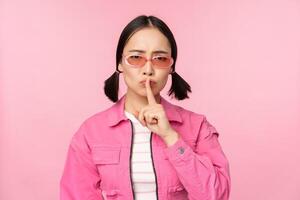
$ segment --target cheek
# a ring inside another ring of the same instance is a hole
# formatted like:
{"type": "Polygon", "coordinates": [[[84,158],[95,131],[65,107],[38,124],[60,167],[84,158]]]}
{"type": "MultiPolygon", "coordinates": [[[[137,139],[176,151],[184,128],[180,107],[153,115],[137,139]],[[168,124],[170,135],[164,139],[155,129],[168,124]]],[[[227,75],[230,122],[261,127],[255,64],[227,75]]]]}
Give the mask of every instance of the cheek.
{"type": "Polygon", "coordinates": [[[129,86],[134,86],[138,80],[137,81],[137,77],[138,77],[136,73],[129,71],[124,71],[123,75],[124,79],[124,82],[129,86]]]}
{"type": "Polygon", "coordinates": [[[155,92],[159,92],[159,91],[163,90],[163,89],[165,86],[168,80],[168,77],[164,77],[158,80],[160,81],[156,84],[155,91],[155,92]]]}
{"type": "Polygon", "coordinates": [[[159,84],[161,86],[159,87],[164,87],[166,84],[168,80],[168,76],[165,76],[160,79],[161,80],[159,84]]]}
{"type": "Polygon", "coordinates": [[[126,74],[128,75],[124,76],[124,81],[126,85],[126,87],[127,87],[132,90],[135,91],[143,91],[144,88],[142,86],[139,82],[138,78],[137,77],[139,76],[135,75],[130,74],[132,75],[126,74]]]}

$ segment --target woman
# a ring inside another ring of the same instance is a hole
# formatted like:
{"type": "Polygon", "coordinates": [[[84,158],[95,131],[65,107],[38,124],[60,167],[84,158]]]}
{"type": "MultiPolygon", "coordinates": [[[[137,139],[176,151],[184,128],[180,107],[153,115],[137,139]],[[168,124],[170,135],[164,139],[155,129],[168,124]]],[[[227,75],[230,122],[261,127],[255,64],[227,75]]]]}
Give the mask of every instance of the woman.
{"type": "Polygon", "coordinates": [[[133,199],[142,200],[228,200],[230,191],[230,180],[228,160],[224,154],[218,141],[218,132],[208,121],[205,116],[172,104],[159,95],[166,84],[170,73],[172,77],[172,85],[168,95],[174,94],[175,98],[179,100],[188,98],[187,91],[191,92],[190,86],[175,72],[175,66],[177,55],[177,46],[172,33],[166,24],[157,17],[143,15],[135,18],[126,26],[121,34],[117,48],[116,57],[116,70],[112,76],[105,81],[105,93],[109,99],[116,103],[109,108],[97,113],[85,120],[74,135],[70,144],[63,174],[60,181],[61,199],[66,200],[97,200],[108,199],[129,200],[133,199]],[[118,100],[119,73],[122,73],[127,87],[127,92],[118,100]]]}

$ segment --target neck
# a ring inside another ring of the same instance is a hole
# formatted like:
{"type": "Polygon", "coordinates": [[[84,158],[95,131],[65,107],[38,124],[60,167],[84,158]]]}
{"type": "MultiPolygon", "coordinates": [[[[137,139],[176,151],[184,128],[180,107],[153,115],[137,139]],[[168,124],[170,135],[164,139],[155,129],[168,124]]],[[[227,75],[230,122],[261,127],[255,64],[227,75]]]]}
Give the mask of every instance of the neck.
{"type": "MultiPolygon", "coordinates": [[[[124,108],[126,111],[131,113],[137,117],[140,110],[148,104],[147,96],[142,96],[132,92],[128,91],[127,92],[125,95],[125,108],[124,108]]],[[[156,94],[158,95],[155,95],[156,102],[160,102],[160,94],[156,94]]]]}

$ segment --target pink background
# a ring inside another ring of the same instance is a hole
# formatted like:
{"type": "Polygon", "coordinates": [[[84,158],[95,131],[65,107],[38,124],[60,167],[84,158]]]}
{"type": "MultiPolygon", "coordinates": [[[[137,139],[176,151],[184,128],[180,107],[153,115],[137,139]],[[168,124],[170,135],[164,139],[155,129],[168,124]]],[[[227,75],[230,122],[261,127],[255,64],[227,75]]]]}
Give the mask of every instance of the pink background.
{"type": "MultiPolygon", "coordinates": [[[[0,8],[1,26],[0,111],[0,199],[7,200],[51,200],[58,199],[59,183],[70,138],[82,122],[89,116],[112,105],[103,92],[104,80],[110,76],[115,69],[115,51],[119,35],[126,24],[134,17],[140,14],[153,14],[165,20],[172,30],[178,43],[178,54],[177,71],[192,87],[193,92],[187,100],[180,102],[166,96],[171,79],[161,94],[173,103],[206,115],[210,121],[220,132],[219,140],[230,162],[232,182],[231,200],[300,200],[300,157],[299,153],[300,127],[300,1],[292,0],[204,1],[125,1],[43,0],[2,0],[0,8]]],[[[120,96],[126,91],[122,75],[120,81],[120,96]]]]}

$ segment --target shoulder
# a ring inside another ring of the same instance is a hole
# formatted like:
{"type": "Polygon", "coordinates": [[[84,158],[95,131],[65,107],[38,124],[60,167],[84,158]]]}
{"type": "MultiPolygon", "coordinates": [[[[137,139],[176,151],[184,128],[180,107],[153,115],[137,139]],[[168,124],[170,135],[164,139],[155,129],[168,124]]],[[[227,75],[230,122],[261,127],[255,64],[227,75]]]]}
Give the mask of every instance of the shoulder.
{"type": "Polygon", "coordinates": [[[174,108],[179,113],[182,118],[184,122],[189,122],[193,123],[193,122],[198,124],[200,123],[206,119],[206,115],[204,113],[198,112],[195,111],[178,105],[172,104],[171,104],[174,108]]]}
{"type": "Polygon", "coordinates": [[[71,137],[71,145],[76,147],[77,149],[80,148],[84,148],[86,145],[89,146],[99,139],[101,140],[102,138],[105,134],[100,134],[102,133],[106,133],[108,129],[108,126],[104,125],[108,122],[107,115],[107,110],[109,109],[107,109],[103,110],[97,111],[91,114],[84,119],[82,121],[77,127],[77,128],[71,137]]]}
{"type": "Polygon", "coordinates": [[[220,135],[214,125],[211,123],[206,114],[199,112],[198,112],[185,108],[184,107],[172,104],[173,107],[177,110],[180,115],[185,126],[188,126],[198,134],[200,134],[199,137],[203,139],[213,134],[217,134],[218,137],[220,135]]]}

